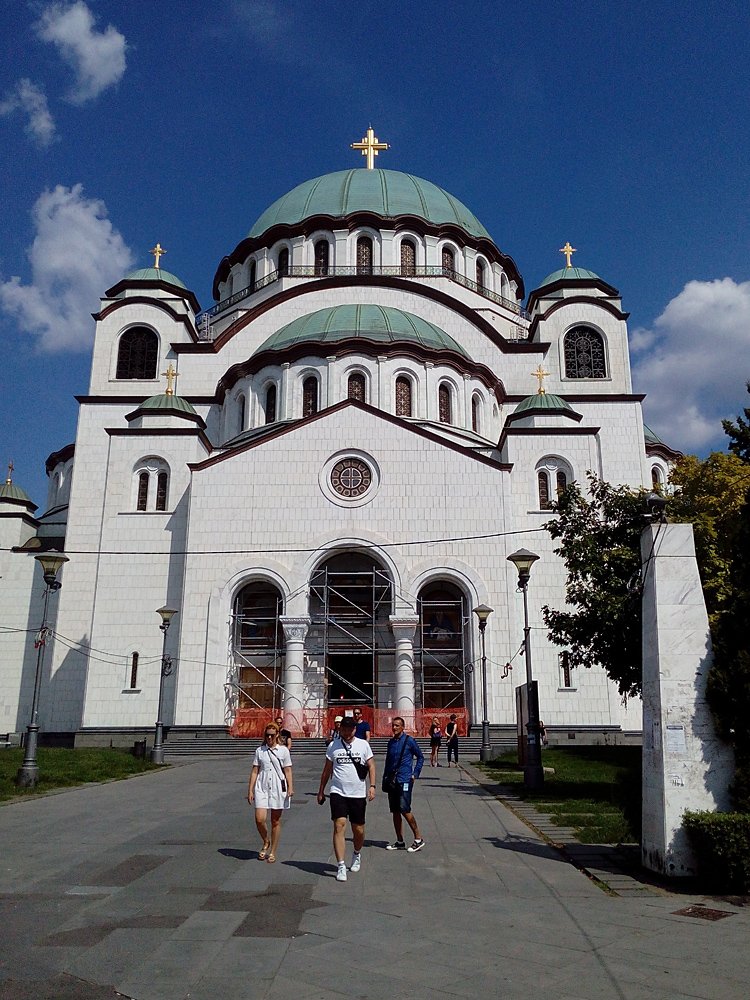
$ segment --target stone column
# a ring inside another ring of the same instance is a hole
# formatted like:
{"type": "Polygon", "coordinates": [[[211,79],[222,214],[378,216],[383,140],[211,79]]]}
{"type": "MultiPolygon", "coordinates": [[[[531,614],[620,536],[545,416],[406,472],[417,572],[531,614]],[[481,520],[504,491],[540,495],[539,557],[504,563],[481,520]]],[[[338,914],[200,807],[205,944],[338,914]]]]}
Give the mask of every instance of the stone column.
{"type": "Polygon", "coordinates": [[[326,397],[325,404],[321,399],[320,404],[320,408],[329,407],[337,401],[336,396],[336,372],[335,363],[337,359],[335,355],[326,356],[327,368],[326,397]]]}
{"type": "MultiPolygon", "coordinates": [[[[385,366],[388,359],[386,356],[377,356],[377,392],[375,405],[382,410],[386,410],[388,400],[386,379],[385,372],[385,366]]],[[[395,412],[395,405],[393,409],[395,412]]]]}
{"type": "Polygon", "coordinates": [[[472,430],[472,396],[470,380],[471,377],[464,372],[463,379],[463,391],[464,427],[468,430],[472,430]]]}
{"type": "Polygon", "coordinates": [[[285,726],[296,736],[302,736],[304,693],[304,644],[311,621],[308,616],[291,617],[283,616],[279,620],[283,628],[286,642],[286,652],[283,679],[284,696],[283,711],[285,726]]]}
{"type": "Polygon", "coordinates": [[[420,619],[414,615],[392,615],[389,619],[396,643],[395,686],[394,711],[405,719],[407,729],[414,727],[415,702],[414,635],[420,619]]]}
{"type": "Polygon", "coordinates": [[[290,365],[288,362],[284,362],[281,367],[281,383],[279,396],[277,399],[277,419],[288,419],[290,415],[291,405],[289,398],[289,369],[290,365]]]}

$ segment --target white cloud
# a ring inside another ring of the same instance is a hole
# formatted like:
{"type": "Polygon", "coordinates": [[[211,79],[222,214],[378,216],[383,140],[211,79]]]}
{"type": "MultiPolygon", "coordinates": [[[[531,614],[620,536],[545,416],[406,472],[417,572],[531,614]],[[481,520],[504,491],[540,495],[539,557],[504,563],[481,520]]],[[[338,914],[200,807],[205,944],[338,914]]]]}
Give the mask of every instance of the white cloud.
{"type": "Polygon", "coordinates": [[[72,68],[76,75],[76,85],[68,96],[73,104],[82,104],[95,98],[107,88],[119,82],[125,71],[126,65],[125,52],[127,45],[125,38],[112,24],[103,31],[95,31],[94,18],[84,0],[77,0],[73,4],[53,3],[42,14],[35,27],[40,39],[56,45],[61,56],[72,68]]]}
{"type": "Polygon", "coordinates": [[[56,129],[54,120],[49,111],[47,100],[44,90],[26,77],[18,81],[13,91],[0,104],[0,116],[6,116],[18,111],[22,111],[28,115],[28,121],[25,127],[26,133],[41,147],[48,147],[56,138],[56,129]]]}
{"type": "Polygon", "coordinates": [[[672,299],[650,329],[635,329],[632,335],[634,389],[648,393],[644,406],[645,419],[665,442],[682,450],[691,451],[725,447],[726,441],[720,423],[722,417],[735,418],[748,403],[746,383],[750,378],[750,282],[738,283],[729,278],[710,281],[690,281],[676,297],[672,299]]]}
{"type": "Polygon", "coordinates": [[[29,253],[32,270],[32,283],[24,286],[18,276],[0,283],[0,308],[15,318],[19,328],[37,338],[41,351],[83,350],[89,347],[93,339],[94,326],[90,314],[97,309],[101,295],[132,267],[133,258],[131,252],[108,218],[105,204],[101,200],[84,198],[82,184],[69,188],[60,185],[41,194],[32,211],[36,234],[29,253]]]}

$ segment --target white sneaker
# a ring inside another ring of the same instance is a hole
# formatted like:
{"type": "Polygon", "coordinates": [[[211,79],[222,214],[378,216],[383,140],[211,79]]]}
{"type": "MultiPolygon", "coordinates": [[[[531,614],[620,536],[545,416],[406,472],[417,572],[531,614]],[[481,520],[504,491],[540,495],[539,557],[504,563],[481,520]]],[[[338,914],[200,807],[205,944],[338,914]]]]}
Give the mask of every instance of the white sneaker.
{"type": "Polygon", "coordinates": [[[414,853],[420,851],[424,846],[424,839],[415,839],[412,845],[407,849],[409,853],[414,853]]]}
{"type": "Polygon", "coordinates": [[[385,849],[391,851],[400,850],[406,850],[406,845],[404,841],[396,841],[392,844],[388,844],[385,849]]]}
{"type": "Polygon", "coordinates": [[[338,866],[336,880],[340,882],[347,882],[347,872],[345,862],[338,863],[338,866]]]}
{"type": "Polygon", "coordinates": [[[350,871],[355,873],[360,871],[361,865],[361,854],[358,852],[353,852],[352,863],[350,867],[350,871]]]}

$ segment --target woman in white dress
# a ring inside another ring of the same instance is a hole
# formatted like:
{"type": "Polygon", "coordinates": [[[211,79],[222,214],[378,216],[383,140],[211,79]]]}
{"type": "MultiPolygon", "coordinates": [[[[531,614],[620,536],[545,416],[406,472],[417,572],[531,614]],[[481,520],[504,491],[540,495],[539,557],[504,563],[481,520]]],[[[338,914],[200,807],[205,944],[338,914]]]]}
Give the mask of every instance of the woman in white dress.
{"type": "Polygon", "coordinates": [[[293,791],[292,760],[288,748],[278,744],[278,726],[273,722],[266,724],[263,744],[256,749],[248,787],[248,802],[255,807],[255,822],[263,843],[258,859],[274,864],[280,835],[282,810],[290,808],[293,791]],[[269,810],[271,822],[270,832],[268,826],[268,816],[269,810]]]}

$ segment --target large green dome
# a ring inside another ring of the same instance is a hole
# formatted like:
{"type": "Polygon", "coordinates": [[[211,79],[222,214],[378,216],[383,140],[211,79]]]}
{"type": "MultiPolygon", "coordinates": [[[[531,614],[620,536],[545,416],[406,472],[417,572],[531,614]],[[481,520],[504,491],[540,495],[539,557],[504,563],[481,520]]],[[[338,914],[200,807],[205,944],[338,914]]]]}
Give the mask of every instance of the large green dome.
{"type": "Polygon", "coordinates": [[[330,173],[304,182],[285,194],[264,211],[248,233],[249,238],[257,237],[273,226],[281,224],[294,225],[309,217],[323,215],[338,218],[357,212],[370,212],[386,217],[413,215],[435,224],[454,224],[475,237],[491,238],[488,232],[471,211],[457,199],[431,182],[409,174],[390,170],[357,168],[330,173]]]}
{"type": "Polygon", "coordinates": [[[451,350],[468,358],[467,353],[452,337],[435,325],[415,315],[396,308],[369,304],[351,304],[326,308],[299,317],[281,328],[263,343],[256,353],[268,350],[283,350],[307,341],[321,342],[330,344],[354,338],[386,344],[409,341],[434,350],[451,350]]]}

